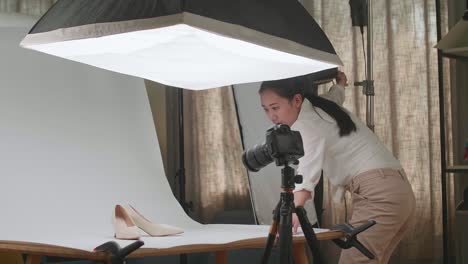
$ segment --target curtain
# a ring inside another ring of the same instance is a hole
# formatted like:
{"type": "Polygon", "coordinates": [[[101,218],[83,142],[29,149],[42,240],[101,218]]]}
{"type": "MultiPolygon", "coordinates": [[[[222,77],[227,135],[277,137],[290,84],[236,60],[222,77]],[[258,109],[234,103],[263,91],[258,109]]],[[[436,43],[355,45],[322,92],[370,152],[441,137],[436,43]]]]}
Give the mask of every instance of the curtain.
{"type": "MultiPolygon", "coordinates": [[[[417,200],[415,223],[410,233],[401,243],[395,253],[391,263],[403,263],[411,261],[421,263],[440,263],[442,254],[442,230],[441,175],[438,84],[437,51],[433,47],[437,42],[435,1],[416,0],[412,1],[384,0],[372,1],[373,9],[373,75],[375,82],[375,132],[379,137],[401,162],[409,177],[417,200]]],[[[361,35],[359,28],[352,28],[348,1],[336,0],[304,0],[303,4],[321,26],[330,39],[344,63],[343,71],[348,75],[350,85],[346,92],[345,107],[365,120],[366,108],[365,104],[366,98],[362,93],[360,88],[353,88],[353,82],[365,79],[365,63],[361,35]]],[[[325,213],[324,226],[330,226],[344,221],[344,204],[332,204],[330,197],[325,197],[325,213]]],[[[444,79],[446,90],[447,124],[450,124],[450,92],[448,78],[444,79]]],[[[447,17],[446,3],[441,0],[444,25],[446,25],[447,17]]],[[[337,252],[329,252],[329,259],[335,259],[329,262],[335,264],[337,252]]],[[[450,198],[453,198],[453,182],[449,181],[450,198]]],[[[448,66],[446,62],[444,75],[448,77],[448,66]]],[[[447,147],[452,145],[449,137],[447,147]]],[[[368,39],[364,32],[364,41],[368,39]]]]}
{"type": "Polygon", "coordinates": [[[225,210],[251,210],[248,182],[246,171],[243,166],[241,160],[242,147],[233,94],[232,87],[219,88],[200,91],[184,91],[185,146],[185,162],[187,182],[187,200],[193,202],[195,208],[191,216],[203,223],[208,223],[225,210]]]}
{"type": "Polygon", "coordinates": [[[45,13],[57,0],[0,0],[0,12],[16,13],[20,13],[28,15],[39,16],[45,13]]]}

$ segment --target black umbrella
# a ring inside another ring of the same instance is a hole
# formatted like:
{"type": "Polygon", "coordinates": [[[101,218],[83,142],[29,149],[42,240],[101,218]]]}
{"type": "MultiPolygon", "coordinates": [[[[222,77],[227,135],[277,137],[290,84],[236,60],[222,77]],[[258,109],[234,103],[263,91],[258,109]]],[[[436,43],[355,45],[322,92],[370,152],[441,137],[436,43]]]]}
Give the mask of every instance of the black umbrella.
{"type": "Polygon", "coordinates": [[[337,67],[341,62],[329,40],[314,20],[297,0],[293,0],[59,0],[37,23],[20,44],[28,48],[113,71],[140,77],[172,86],[193,89],[203,89],[235,84],[291,77],[337,67]]]}

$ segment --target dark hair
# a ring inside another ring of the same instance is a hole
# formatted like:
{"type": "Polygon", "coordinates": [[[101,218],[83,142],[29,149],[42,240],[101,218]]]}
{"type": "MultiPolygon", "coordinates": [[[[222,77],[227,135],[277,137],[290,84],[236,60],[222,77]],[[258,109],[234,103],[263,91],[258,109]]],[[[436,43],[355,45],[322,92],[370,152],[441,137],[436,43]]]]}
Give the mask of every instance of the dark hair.
{"type": "Polygon", "coordinates": [[[345,136],[356,130],[356,126],[348,114],[342,108],[332,101],[320,97],[311,93],[306,92],[307,85],[312,85],[304,76],[292,78],[263,82],[259,90],[260,94],[267,90],[273,91],[281,97],[291,100],[296,94],[300,94],[304,98],[308,99],[313,106],[321,108],[325,112],[335,120],[339,128],[339,136],[345,136]]]}

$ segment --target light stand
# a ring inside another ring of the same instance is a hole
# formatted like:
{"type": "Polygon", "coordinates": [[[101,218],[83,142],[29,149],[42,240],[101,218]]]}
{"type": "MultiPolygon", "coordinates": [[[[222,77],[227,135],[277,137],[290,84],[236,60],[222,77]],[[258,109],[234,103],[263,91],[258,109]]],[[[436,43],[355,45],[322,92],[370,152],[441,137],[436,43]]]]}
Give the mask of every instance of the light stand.
{"type": "Polygon", "coordinates": [[[368,0],[368,15],[367,38],[367,76],[366,85],[362,87],[365,91],[366,99],[366,119],[367,125],[373,132],[374,130],[374,95],[375,95],[374,91],[373,68],[373,51],[372,47],[373,41],[373,34],[372,11],[372,1],[368,0]]]}
{"type": "MultiPolygon", "coordinates": [[[[178,123],[179,143],[178,141],[179,150],[178,154],[179,162],[179,167],[176,173],[176,179],[178,180],[179,192],[179,202],[186,213],[189,214],[189,211],[192,210],[193,206],[192,202],[187,203],[186,201],[185,188],[186,184],[185,169],[185,163],[184,140],[184,119],[183,96],[183,89],[178,89],[177,97],[179,116],[178,123]]],[[[180,254],[180,264],[184,264],[188,263],[188,258],[186,254],[180,254]]]]}
{"type": "Polygon", "coordinates": [[[374,132],[374,97],[375,93],[374,91],[373,68],[373,62],[372,55],[373,51],[372,47],[373,35],[372,10],[372,0],[367,0],[367,5],[365,4],[366,0],[351,0],[350,2],[352,13],[353,22],[353,26],[359,26],[361,29],[361,34],[363,34],[363,27],[367,25],[367,59],[366,76],[366,80],[355,82],[354,85],[363,87],[363,94],[366,95],[366,123],[369,128],[374,132]],[[358,8],[353,8],[356,2],[358,2],[358,8]],[[367,19],[365,13],[367,10],[367,19]]]}

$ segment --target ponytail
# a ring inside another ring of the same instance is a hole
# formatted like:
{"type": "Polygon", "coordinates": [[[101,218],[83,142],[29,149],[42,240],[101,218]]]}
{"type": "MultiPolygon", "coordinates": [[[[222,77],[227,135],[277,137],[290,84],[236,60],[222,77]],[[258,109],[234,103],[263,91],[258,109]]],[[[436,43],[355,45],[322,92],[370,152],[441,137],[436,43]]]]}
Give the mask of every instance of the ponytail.
{"type": "Polygon", "coordinates": [[[339,133],[340,137],[349,135],[351,132],[356,131],[356,126],[348,114],[339,106],[333,102],[313,94],[306,92],[306,88],[311,85],[305,76],[301,76],[292,78],[263,82],[259,91],[260,94],[267,90],[270,90],[282,97],[291,101],[295,94],[300,94],[302,97],[307,99],[313,106],[321,109],[335,120],[339,128],[339,133]]]}
{"type": "Polygon", "coordinates": [[[305,98],[310,101],[310,102],[314,107],[318,107],[325,112],[335,120],[339,128],[339,133],[340,137],[346,136],[352,133],[357,129],[355,124],[348,114],[342,108],[332,101],[330,101],[321,97],[313,95],[307,95],[305,98]]]}

